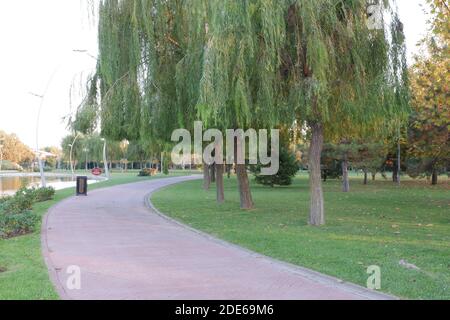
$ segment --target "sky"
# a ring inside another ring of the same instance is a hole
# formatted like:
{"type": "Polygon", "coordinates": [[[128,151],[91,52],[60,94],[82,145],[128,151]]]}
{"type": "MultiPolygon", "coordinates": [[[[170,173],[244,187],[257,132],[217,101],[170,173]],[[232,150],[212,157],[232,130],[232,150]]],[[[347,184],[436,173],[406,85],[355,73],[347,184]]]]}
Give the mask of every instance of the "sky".
{"type": "MultiPolygon", "coordinates": [[[[0,130],[16,134],[26,144],[34,149],[36,148],[36,132],[38,111],[42,101],[42,109],[39,124],[39,147],[59,146],[63,137],[68,134],[67,123],[62,120],[74,112],[81,99],[75,92],[70,99],[70,89],[73,84],[79,88],[88,74],[94,71],[96,62],[89,54],[73,52],[76,50],[86,50],[90,55],[97,56],[97,29],[89,15],[88,0],[9,0],[0,2],[0,130]],[[46,93],[43,100],[35,95],[42,95],[46,93]]],[[[397,0],[401,20],[404,24],[408,51],[408,60],[412,62],[412,57],[416,50],[415,44],[422,38],[426,31],[426,17],[423,11],[424,0],[397,0]]]]}

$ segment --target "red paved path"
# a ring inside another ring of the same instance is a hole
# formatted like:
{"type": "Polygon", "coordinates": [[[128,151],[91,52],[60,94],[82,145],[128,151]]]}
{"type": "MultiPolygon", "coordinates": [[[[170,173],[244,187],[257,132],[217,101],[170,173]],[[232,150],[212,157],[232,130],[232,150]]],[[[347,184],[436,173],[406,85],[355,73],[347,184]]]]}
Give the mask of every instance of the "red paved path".
{"type": "Polygon", "coordinates": [[[336,280],[305,269],[285,264],[211,238],[162,217],[146,206],[144,199],[151,192],[168,185],[196,178],[192,177],[180,177],[142,182],[93,191],[88,197],[74,197],[61,202],[50,210],[43,224],[43,250],[52,279],[62,299],[254,299],[384,299],[389,297],[356,286],[342,283],[336,280]],[[66,284],[68,267],[73,265],[81,267],[81,290],[69,290],[66,284]]]}

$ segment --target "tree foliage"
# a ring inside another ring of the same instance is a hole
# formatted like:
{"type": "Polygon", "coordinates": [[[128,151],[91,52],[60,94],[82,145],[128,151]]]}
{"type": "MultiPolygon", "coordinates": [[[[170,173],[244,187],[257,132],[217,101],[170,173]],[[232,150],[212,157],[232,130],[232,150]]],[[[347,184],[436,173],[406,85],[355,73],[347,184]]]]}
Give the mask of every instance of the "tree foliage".
{"type": "MultiPolygon", "coordinates": [[[[164,147],[169,141],[172,131],[180,126],[191,130],[194,120],[202,120],[207,127],[230,128],[271,128],[285,125],[289,127],[295,122],[305,124],[311,131],[314,158],[310,162],[319,168],[319,185],[312,185],[313,190],[320,190],[320,153],[323,136],[340,137],[354,131],[358,134],[386,126],[385,118],[396,119],[406,112],[404,41],[401,23],[387,1],[383,1],[386,11],[393,17],[391,26],[381,25],[381,30],[372,30],[368,25],[367,0],[256,0],[234,1],[204,0],[186,1],[136,0],[101,0],[99,6],[99,60],[96,73],[91,82],[92,89],[80,114],[84,128],[91,128],[92,109],[99,115],[102,135],[115,140],[151,140],[164,147]]],[[[321,196],[313,193],[313,203],[324,205],[321,196]]],[[[312,180],[316,181],[317,171],[312,170],[312,180]]],[[[246,173],[245,168],[239,168],[238,173],[246,173]]],[[[245,178],[239,185],[246,184],[245,178]]]]}
{"type": "Polygon", "coordinates": [[[27,162],[33,161],[36,157],[33,151],[27,146],[22,142],[20,140],[17,135],[13,134],[8,134],[5,132],[0,130],[0,144],[2,155],[3,160],[8,160],[15,163],[19,164],[27,162]]]}
{"type": "Polygon", "coordinates": [[[450,129],[450,96],[449,92],[450,76],[450,16],[449,8],[445,1],[428,0],[431,7],[431,20],[429,21],[431,28],[429,35],[423,40],[422,45],[425,49],[425,55],[416,57],[416,61],[411,70],[411,85],[413,113],[410,120],[409,139],[409,150],[410,162],[416,164],[416,173],[425,172],[437,174],[437,171],[450,165],[450,129]]]}
{"type": "Polygon", "coordinates": [[[293,179],[299,171],[299,163],[294,155],[286,148],[280,148],[279,162],[280,168],[277,174],[269,176],[265,176],[261,175],[261,165],[258,165],[252,168],[252,170],[255,176],[255,181],[259,184],[273,187],[276,186],[287,186],[292,184],[293,179]]]}
{"type": "Polygon", "coordinates": [[[329,134],[342,132],[342,125],[381,123],[380,119],[394,115],[403,105],[393,102],[402,89],[403,46],[402,25],[395,16],[391,30],[370,30],[367,26],[366,1],[309,0],[295,1],[256,0],[252,1],[166,1],[152,0],[130,1],[103,1],[99,3],[99,40],[100,56],[97,72],[92,79],[88,98],[78,117],[81,122],[92,122],[98,94],[102,99],[100,111],[102,132],[107,136],[116,140],[134,140],[150,134],[166,141],[175,127],[192,127],[193,119],[199,119],[226,127],[266,127],[288,122],[292,123],[294,119],[324,122],[329,134]]]}

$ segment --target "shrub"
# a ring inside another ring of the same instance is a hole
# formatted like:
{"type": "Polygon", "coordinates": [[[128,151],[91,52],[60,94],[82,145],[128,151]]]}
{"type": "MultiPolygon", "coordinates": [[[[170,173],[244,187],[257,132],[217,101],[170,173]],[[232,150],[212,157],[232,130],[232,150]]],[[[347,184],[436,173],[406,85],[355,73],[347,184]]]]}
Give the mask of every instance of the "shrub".
{"type": "Polygon", "coordinates": [[[23,167],[17,164],[7,160],[2,160],[4,161],[0,161],[2,164],[1,166],[2,170],[7,171],[23,171],[23,167]]]}
{"type": "Polygon", "coordinates": [[[51,187],[48,187],[44,188],[34,189],[34,198],[36,202],[43,202],[47,201],[52,200],[55,194],[55,189],[51,187]]]}
{"type": "Polygon", "coordinates": [[[36,202],[42,202],[47,201],[52,199],[55,193],[55,192],[54,188],[50,187],[47,187],[43,188],[23,188],[16,192],[16,196],[22,196],[27,197],[31,199],[33,203],[36,202]]]}
{"type": "Polygon", "coordinates": [[[18,190],[15,194],[15,196],[22,196],[31,198],[34,203],[35,193],[36,188],[30,188],[22,187],[22,188],[18,190]]]}
{"type": "Polygon", "coordinates": [[[32,206],[34,202],[34,198],[31,193],[27,193],[17,192],[15,196],[11,197],[2,203],[0,205],[0,209],[6,215],[16,214],[20,214],[32,209],[32,206]]]}
{"type": "Polygon", "coordinates": [[[138,175],[138,176],[142,177],[146,177],[151,176],[151,172],[150,169],[146,169],[148,168],[141,170],[138,175]]]}
{"type": "MultiPolygon", "coordinates": [[[[53,168],[48,166],[45,166],[43,169],[44,172],[49,172],[53,171],[53,168]]],[[[40,172],[40,168],[38,167],[34,167],[33,170],[34,173],[38,173],[40,172]]]]}
{"type": "Polygon", "coordinates": [[[169,175],[169,165],[168,161],[165,161],[163,165],[163,174],[165,175],[169,175]]]}
{"type": "Polygon", "coordinates": [[[3,239],[12,237],[26,234],[34,231],[35,226],[38,221],[38,217],[34,214],[28,211],[22,213],[16,214],[0,214],[0,238],[4,238],[3,239]]]}
{"type": "Polygon", "coordinates": [[[12,197],[10,196],[2,196],[4,197],[0,197],[0,206],[1,208],[2,204],[10,200],[11,200],[12,197]]]}
{"type": "Polygon", "coordinates": [[[323,159],[322,170],[322,177],[325,181],[328,179],[338,179],[342,177],[342,165],[341,161],[336,160],[332,159],[323,159]]]}
{"type": "Polygon", "coordinates": [[[279,155],[280,165],[279,170],[277,174],[270,176],[265,176],[261,175],[261,167],[260,165],[252,167],[256,182],[263,185],[272,186],[272,187],[276,185],[283,186],[291,185],[293,179],[299,170],[299,164],[294,154],[292,154],[285,148],[281,148],[280,151],[280,157],[279,155]]]}
{"type": "Polygon", "coordinates": [[[138,176],[143,177],[147,177],[156,175],[158,172],[158,170],[156,169],[151,168],[147,168],[145,169],[144,169],[140,171],[138,176]]]}
{"type": "Polygon", "coordinates": [[[16,192],[14,196],[0,198],[0,238],[8,238],[20,235],[23,235],[33,231],[34,227],[38,220],[38,218],[34,213],[30,212],[34,203],[47,201],[52,199],[55,193],[54,188],[48,187],[50,188],[41,188],[37,189],[33,188],[27,189],[28,188],[23,188],[16,192]]]}

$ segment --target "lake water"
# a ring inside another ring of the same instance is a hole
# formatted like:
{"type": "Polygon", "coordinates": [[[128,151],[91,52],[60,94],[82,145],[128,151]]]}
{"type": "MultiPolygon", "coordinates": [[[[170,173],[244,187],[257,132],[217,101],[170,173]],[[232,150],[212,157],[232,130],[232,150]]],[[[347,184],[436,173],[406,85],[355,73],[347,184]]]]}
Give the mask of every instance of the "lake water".
{"type": "MultiPolygon", "coordinates": [[[[40,187],[40,177],[22,177],[16,176],[14,177],[0,177],[0,195],[11,194],[15,193],[19,189],[24,186],[29,187],[40,187]]],[[[72,181],[71,177],[46,177],[46,181],[49,185],[56,184],[63,182],[70,182],[72,181]]]]}

